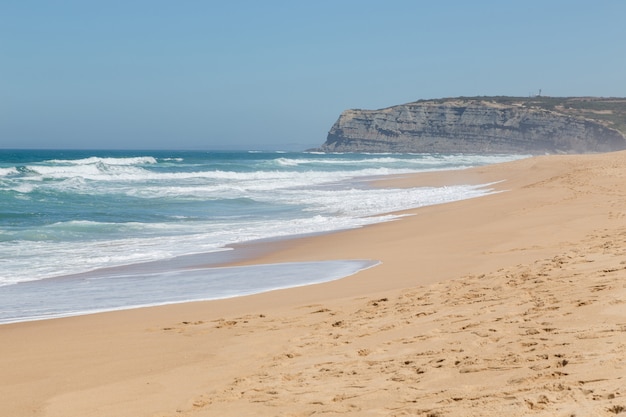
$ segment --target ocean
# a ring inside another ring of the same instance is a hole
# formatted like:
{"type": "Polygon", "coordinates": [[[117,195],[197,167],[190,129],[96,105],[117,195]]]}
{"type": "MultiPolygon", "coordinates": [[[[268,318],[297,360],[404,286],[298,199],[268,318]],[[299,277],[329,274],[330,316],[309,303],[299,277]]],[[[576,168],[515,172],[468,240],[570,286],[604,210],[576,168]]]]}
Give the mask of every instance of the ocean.
{"type": "Polygon", "coordinates": [[[519,159],[522,155],[372,154],[332,154],[293,152],[25,150],[0,150],[0,323],[33,320],[144,306],[223,298],[338,279],[376,265],[377,260],[356,260],[233,267],[218,266],[243,254],[229,247],[238,243],[355,228],[399,218],[395,211],[482,196],[491,192],[489,188],[466,185],[433,188],[381,189],[369,187],[368,181],[378,177],[436,170],[458,169],[519,159]]]}

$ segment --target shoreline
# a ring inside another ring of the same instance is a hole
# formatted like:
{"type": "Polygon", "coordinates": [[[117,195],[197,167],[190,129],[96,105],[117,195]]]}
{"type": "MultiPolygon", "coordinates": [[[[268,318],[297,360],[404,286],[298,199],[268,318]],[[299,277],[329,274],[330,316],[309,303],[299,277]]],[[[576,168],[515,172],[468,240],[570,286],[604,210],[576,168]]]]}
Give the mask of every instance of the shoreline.
{"type": "MultiPolygon", "coordinates": [[[[212,301],[242,297],[278,290],[320,284],[341,279],[358,273],[360,269],[352,269],[341,274],[346,269],[345,265],[363,263],[364,259],[315,260],[316,266],[309,261],[250,262],[252,260],[274,252],[276,247],[288,246],[303,239],[321,237],[368,227],[375,224],[397,221],[423,207],[448,203],[420,205],[416,201],[416,207],[399,211],[379,213],[368,217],[378,219],[359,226],[316,232],[256,239],[251,241],[230,244],[211,252],[182,255],[173,258],[104,268],[38,280],[20,282],[0,289],[0,304],[5,308],[0,313],[0,325],[63,318],[194,302],[212,301]],[[269,271],[259,276],[259,282],[276,280],[272,277],[278,273],[285,276],[285,282],[263,285],[253,283],[237,292],[230,285],[218,286],[214,285],[217,276],[222,272],[239,281],[228,272],[251,267],[261,270],[276,269],[276,274],[269,271]],[[303,283],[298,270],[308,265],[308,269],[319,269],[318,277],[312,276],[303,283]],[[115,294],[117,291],[124,295],[114,295],[114,299],[125,299],[125,302],[111,302],[97,299],[99,293],[115,294]],[[21,305],[28,314],[20,317],[11,315],[11,311],[18,311],[21,305]],[[152,298],[145,296],[154,287],[159,287],[161,291],[152,298]],[[284,271],[291,266],[297,279],[291,280],[284,271]],[[75,293],[76,303],[62,295],[66,293],[75,293]],[[160,295],[167,287],[171,297],[160,295]],[[329,263],[340,264],[335,269],[329,267],[329,263]],[[37,299],[38,294],[45,294],[41,300],[37,299]],[[38,309],[45,302],[50,304],[38,309]],[[116,285],[107,285],[108,280],[116,285]],[[132,286],[130,280],[137,284],[132,286]]],[[[406,178],[420,173],[380,176],[357,180],[368,184],[371,189],[382,188],[376,184],[383,181],[406,178]]],[[[484,197],[494,192],[491,184],[468,184],[474,187],[477,195],[464,196],[452,202],[484,197]]],[[[430,171],[434,173],[445,173],[462,169],[430,171]]],[[[380,263],[377,259],[368,258],[370,262],[380,263]]]]}
{"type": "Polygon", "coordinates": [[[572,156],[544,156],[466,170],[426,173],[377,181],[380,186],[452,185],[462,183],[493,183],[501,193],[405,211],[412,216],[356,229],[265,244],[268,250],[233,265],[375,258],[383,264],[340,280],[231,299],[170,305],[0,326],[0,356],[6,380],[0,383],[0,411],[2,415],[64,416],[173,416],[310,414],[319,412],[361,415],[441,414],[466,412],[526,415],[530,412],[562,413],[574,409],[608,414],[626,404],[626,394],[619,389],[623,384],[626,320],[623,254],[626,232],[625,153],[572,156]]]}
{"type": "Polygon", "coordinates": [[[150,274],[132,275],[104,275],[95,272],[96,280],[82,279],[89,274],[46,280],[42,282],[33,281],[21,283],[6,289],[0,298],[0,325],[66,318],[71,317],[195,302],[225,300],[280,290],[315,285],[338,280],[376,266],[378,262],[366,260],[344,260],[340,261],[292,262],[235,266],[223,266],[184,268],[173,271],[166,270],[150,274]],[[97,299],[100,293],[123,293],[124,301],[109,301],[97,299]],[[31,315],[7,316],[11,310],[17,311],[21,309],[31,315]],[[39,295],[49,304],[42,308],[39,295]],[[256,280],[250,281],[250,275],[257,276],[256,280]],[[68,299],[69,292],[77,301],[68,299]],[[228,280],[223,285],[220,280],[228,280]]]}

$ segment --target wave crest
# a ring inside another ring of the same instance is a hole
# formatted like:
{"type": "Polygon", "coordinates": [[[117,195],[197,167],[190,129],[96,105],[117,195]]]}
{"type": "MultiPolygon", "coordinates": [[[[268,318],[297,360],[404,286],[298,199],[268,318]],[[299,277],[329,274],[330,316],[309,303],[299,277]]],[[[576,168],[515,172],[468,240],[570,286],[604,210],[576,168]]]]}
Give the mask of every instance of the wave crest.
{"type": "Polygon", "coordinates": [[[46,163],[54,164],[73,165],[94,165],[100,163],[107,165],[123,166],[136,165],[157,164],[157,160],[151,156],[142,156],[138,157],[126,157],[122,158],[104,157],[93,157],[71,160],[58,160],[58,159],[46,161],[46,163]]]}

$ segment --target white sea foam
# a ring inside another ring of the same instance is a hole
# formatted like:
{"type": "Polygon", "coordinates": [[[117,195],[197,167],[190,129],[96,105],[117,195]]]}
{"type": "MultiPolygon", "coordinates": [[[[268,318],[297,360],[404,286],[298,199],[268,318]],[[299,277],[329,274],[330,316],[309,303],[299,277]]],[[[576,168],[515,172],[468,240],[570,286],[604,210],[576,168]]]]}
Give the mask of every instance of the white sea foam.
{"type": "Polygon", "coordinates": [[[36,187],[34,184],[22,183],[11,186],[7,188],[11,190],[23,194],[27,194],[33,191],[36,187]]]}
{"type": "Polygon", "coordinates": [[[340,192],[328,190],[322,190],[292,191],[283,193],[275,198],[287,204],[301,204],[302,200],[306,201],[309,207],[304,210],[319,212],[337,216],[364,217],[410,209],[430,205],[439,204],[486,195],[492,192],[485,184],[475,186],[461,186],[414,188],[402,189],[347,189],[340,192]]]}
{"type": "Polygon", "coordinates": [[[336,190],[314,189],[288,189],[277,193],[263,193],[255,196],[260,201],[265,200],[287,205],[304,206],[304,211],[316,213],[302,218],[293,218],[288,221],[282,218],[251,220],[232,219],[220,221],[157,223],[105,223],[78,220],[53,224],[16,236],[13,245],[0,247],[0,258],[12,258],[11,266],[0,273],[0,285],[30,280],[82,272],[99,268],[165,259],[188,254],[218,251],[226,245],[258,239],[324,232],[359,227],[369,224],[397,219],[398,215],[379,215],[385,213],[480,196],[490,193],[490,189],[479,186],[455,186],[453,187],[398,189],[353,189],[336,190]],[[99,240],[86,242],[78,238],[85,236],[99,236],[99,240]]]}
{"type": "Polygon", "coordinates": [[[231,222],[213,222],[186,224],[120,224],[110,225],[105,223],[85,222],[74,222],[54,224],[35,232],[28,232],[10,246],[0,246],[0,258],[12,257],[10,267],[0,272],[0,285],[84,272],[100,268],[167,259],[177,256],[218,251],[226,245],[259,239],[313,233],[356,227],[380,221],[392,220],[398,216],[384,216],[374,219],[344,218],[319,215],[315,215],[305,218],[293,219],[287,222],[280,219],[231,222]],[[107,239],[94,241],[68,240],[58,241],[61,232],[73,234],[88,233],[95,234],[98,230],[116,232],[120,235],[143,232],[144,237],[107,239]]]}
{"type": "Polygon", "coordinates": [[[55,160],[45,161],[48,163],[66,165],[94,165],[100,163],[108,165],[133,165],[156,164],[157,162],[156,158],[149,156],[142,156],[140,157],[125,157],[121,158],[101,157],[92,157],[80,159],[62,160],[55,160]]]}
{"type": "Polygon", "coordinates": [[[414,171],[406,169],[370,168],[357,171],[340,171],[332,172],[314,171],[292,172],[269,171],[235,172],[217,170],[213,171],[183,172],[155,172],[132,166],[102,168],[96,165],[81,165],[70,167],[29,166],[28,170],[39,175],[24,180],[43,188],[64,191],[71,190],[78,193],[97,194],[122,193],[139,197],[152,198],[167,196],[188,196],[192,198],[203,198],[228,195],[235,197],[250,191],[265,191],[322,184],[347,180],[352,178],[407,174],[414,171]],[[84,180],[101,182],[97,187],[84,180]],[[45,179],[54,179],[59,181],[52,183],[41,181],[45,179]]]}
{"type": "Polygon", "coordinates": [[[148,179],[150,175],[149,171],[130,165],[114,165],[98,163],[96,164],[81,164],[64,166],[62,165],[53,166],[31,165],[26,167],[30,172],[41,175],[45,179],[53,179],[82,178],[90,180],[106,181],[117,180],[135,180],[148,179]]]}
{"type": "Polygon", "coordinates": [[[14,175],[18,174],[18,170],[15,167],[3,168],[0,167],[0,177],[11,176],[9,175],[14,175]]]}
{"type": "MultiPolygon", "coordinates": [[[[45,178],[54,179],[79,178],[102,181],[147,181],[203,179],[214,180],[248,181],[271,180],[287,180],[291,178],[301,178],[300,183],[310,180],[317,180],[326,181],[354,176],[371,175],[386,175],[391,171],[383,168],[363,170],[359,172],[350,171],[333,173],[329,172],[291,172],[269,171],[239,172],[232,171],[214,170],[187,172],[156,172],[133,166],[112,166],[100,164],[88,164],[72,166],[42,166],[30,165],[26,168],[34,174],[38,174],[45,178]]],[[[403,169],[399,173],[408,171],[403,169]]]]}
{"type": "Polygon", "coordinates": [[[329,158],[294,154],[238,160],[195,154],[189,158],[144,156],[123,158],[93,157],[74,160],[56,159],[5,169],[6,174],[0,182],[0,190],[19,191],[19,196],[8,192],[10,206],[2,206],[15,219],[0,224],[0,259],[4,260],[0,273],[0,285],[72,274],[108,267],[168,259],[185,255],[223,250],[225,246],[257,239],[273,238],[359,227],[377,222],[396,220],[398,215],[387,214],[412,208],[487,195],[490,187],[474,186],[398,189],[368,189],[360,180],[379,176],[405,174],[420,171],[489,163],[520,158],[515,156],[467,156],[429,155],[401,156],[389,154],[369,157],[336,154],[329,158]]]}
{"type": "Polygon", "coordinates": [[[406,169],[421,170],[430,169],[435,166],[440,166],[444,169],[460,169],[477,165],[505,162],[515,159],[519,159],[523,155],[464,155],[412,154],[401,156],[394,154],[371,154],[378,157],[358,160],[350,157],[340,158],[278,158],[273,162],[280,166],[290,167],[305,166],[346,166],[393,167],[403,166],[406,169]]]}
{"type": "MultiPolygon", "coordinates": [[[[503,155],[417,155],[414,159],[403,157],[387,157],[363,159],[345,158],[338,159],[282,157],[269,161],[277,167],[290,168],[324,166],[335,166],[341,169],[328,171],[311,169],[298,171],[282,170],[255,170],[251,172],[243,172],[215,169],[208,169],[208,165],[202,170],[190,172],[166,172],[150,170],[149,167],[157,163],[156,159],[152,157],[114,158],[93,157],[76,160],[53,160],[54,165],[27,165],[24,170],[31,174],[23,180],[40,181],[44,179],[54,179],[59,180],[80,178],[92,181],[117,182],[181,181],[202,180],[212,182],[236,181],[251,189],[264,190],[309,184],[317,184],[359,177],[393,175],[436,169],[457,169],[481,164],[502,162],[520,158],[519,156],[503,155]],[[342,165],[350,168],[341,170],[342,165]],[[361,165],[360,169],[353,168],[361,165]]],[[[0,176],[13,175],[18,172],[15,168],[0,168],[0,176]]]]}

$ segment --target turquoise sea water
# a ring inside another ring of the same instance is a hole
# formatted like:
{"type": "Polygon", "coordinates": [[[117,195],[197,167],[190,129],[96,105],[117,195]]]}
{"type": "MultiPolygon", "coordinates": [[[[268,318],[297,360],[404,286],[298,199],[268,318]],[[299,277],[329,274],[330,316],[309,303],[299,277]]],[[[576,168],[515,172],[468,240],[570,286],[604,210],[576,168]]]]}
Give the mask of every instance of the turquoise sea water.
{"type": "MultiPolygon", "coordinates": [[[[435,170],[454,169],[518,159],[520,155],[483,156],[463,155],[330,154],[270,152],[120,151],[0,150],[0,323],[104,310],[198,299],[220,298],[340,278],[376,262],[332,263],[305,268],[300,264],[240,269],[195,268],[193,263],[176,261],[210,254],[214,264],[233,254],[224,250],[228,245],[256,240],[358,227],[397,218],[392,214],[380,215],[404,209],[480,196],[490,191],[476,186],[402,189],[371,189],[365,180],[381,176],[435,170]],[[97,297],[85,290],[87,286],[97,287],[97,297]],[[280,268],[282,278],[269,280],[280,268]],[[162,296],[144,296],[160,290],[162,296]],[[76,297],[66,297],[76,291],[76,297]]],[[[204,257],[193,262],[204,263],[204,257]]]]}

